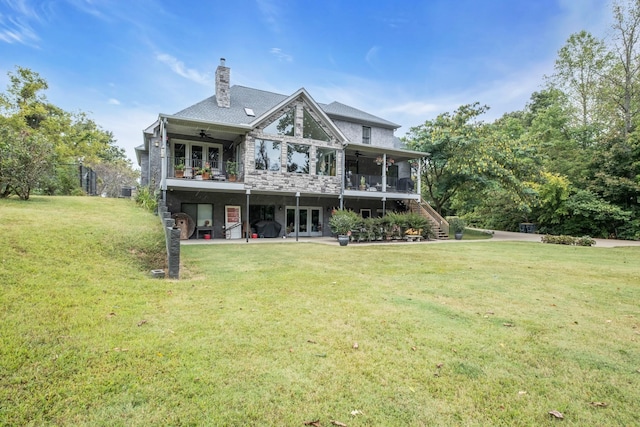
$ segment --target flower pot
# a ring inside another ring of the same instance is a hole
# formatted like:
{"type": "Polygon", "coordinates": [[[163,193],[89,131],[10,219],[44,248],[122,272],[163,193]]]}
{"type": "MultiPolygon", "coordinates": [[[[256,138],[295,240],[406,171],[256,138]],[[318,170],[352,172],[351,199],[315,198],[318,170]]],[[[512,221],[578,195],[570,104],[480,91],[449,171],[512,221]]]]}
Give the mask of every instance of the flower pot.
{"type": "Polygon", "coordinates": [[[229,181],[232,182],[236,182],[237,178],[236,175],[229,175],[229,181]]]}
{"type": "Polygon", "coordinates": [[[203,179],[202,176],[203,175],[196,175],[195,178],[195,180],[201,180],[203,179]]]}
{"type": "Polygon", "coordinates": [[[349,242],[349,236],[345,235],[338,235],[338,239],[340,246],[347,246],[349,242]]]}
{"type": "Polygon", "coordinates": [[[461,232],[457,232],[453,235],[455,235],[455,239],[457,240],[461,240],[463,236],[463,233],[461,232]]]}
{"type": "Polygon", "coordinates": [[[209,234],[204,234],[204,238],[205,240],[209,240],[211,239],[211,235],[209,234]]]}
{"type": "Polygon", "coordinates": [[[204,172],[202,175],[202,179],[205,180],[209,180],[210,176],[211,175],[207,172],[204,172]]]}
{"type": "Polygon", "coordinates": [[[184,176],[184,170],[176,170],[175,173],[175,177],[178,178],[183,178],[184,176]]]}

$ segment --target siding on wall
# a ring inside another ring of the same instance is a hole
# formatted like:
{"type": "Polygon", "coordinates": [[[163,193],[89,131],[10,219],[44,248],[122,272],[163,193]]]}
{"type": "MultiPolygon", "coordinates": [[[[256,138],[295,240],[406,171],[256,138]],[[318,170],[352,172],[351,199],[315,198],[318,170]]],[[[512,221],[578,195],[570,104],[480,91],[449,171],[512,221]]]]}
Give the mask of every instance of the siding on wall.
{"type": "MultiPolygon", "coordinates": [[[[394,148],[394,130],[370,126],[371,128],[371,145],[389,148],[394,148]]],[[[362,143],[362,129],[363,125],[356,123],[339,120],[333,120],[337,127],[340,129],[350,142],[355,143],[362,143]]]]}

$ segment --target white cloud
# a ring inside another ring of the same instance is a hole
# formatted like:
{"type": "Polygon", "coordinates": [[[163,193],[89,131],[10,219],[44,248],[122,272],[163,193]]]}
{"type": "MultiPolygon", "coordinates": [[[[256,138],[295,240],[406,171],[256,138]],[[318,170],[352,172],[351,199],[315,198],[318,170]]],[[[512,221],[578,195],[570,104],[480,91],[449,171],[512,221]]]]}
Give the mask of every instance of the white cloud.
{"type": "Polygon", "coordinates": [[[368,51],[365,56],[365,57],[366,62],[373,66],[373,62],[377,59],[377,57],[379,51],[379,47],[377,46],[372,46],[368,51]]]}
{"type": "Polygon", "coordinates": [[[25,1],[20,0],[14,2],[4,1],[0,0],[0,4],[5,4],[10,12],[0,12],[0,41],[11,44],[16,43],[37,47],[37,43],[40,39],[36,32],[30,25],[30,21],[40,21],[41,19],[32,7],[25,1]]]}
{"type": "Polygon", "coordinates": [[[274,55],[278,60],[288,62],[292,62],[293,60],[293,56],[282,51],[282,49],[278,48],[270,48],[270,53],[274,55]]]}
{"type": "Polygon", "coordinates": [[[187,68],[183,62],[172,56],[167,54],[157,54],[156,59],[167,65],[177,74],[187,79],[203,85],[210,86],[212,81],[208,73],[202,73],[194,69],[187,68]]]}
{"type": "Polygon", "coordinates": [[[120,101],[114,98],[110,98],[108,101],[108,104],[111,105],[119,105],[121,104],[120,101]]]}

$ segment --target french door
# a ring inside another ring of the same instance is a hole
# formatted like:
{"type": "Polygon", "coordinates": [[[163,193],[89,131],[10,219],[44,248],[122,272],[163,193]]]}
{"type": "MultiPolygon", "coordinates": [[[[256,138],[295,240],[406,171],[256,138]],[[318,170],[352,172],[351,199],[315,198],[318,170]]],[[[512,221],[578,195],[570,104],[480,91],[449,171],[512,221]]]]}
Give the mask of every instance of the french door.
{"type": "MultiPolygon", "coordinates": [[[[298,235],[305,237],[313,237],[322,236],[322,208],[318,207],[299,207],[299,220],[298,235]]],[[[288,236],[296,236],[295,219],[295,214],[296,210],[295,206],[287,206],[286,211],[286,232],[288,236]]]]}
{"type": "Polygon", "coordinates": [[[181,164],[185,166],[185,176],[193,176],[195,168],[202,168],[209,166],[213,174],[220,173],[222,168],[222,145],[210,143],[199,143],[181,142],[179,141],[174,143],[174,165],[181,164]]]}

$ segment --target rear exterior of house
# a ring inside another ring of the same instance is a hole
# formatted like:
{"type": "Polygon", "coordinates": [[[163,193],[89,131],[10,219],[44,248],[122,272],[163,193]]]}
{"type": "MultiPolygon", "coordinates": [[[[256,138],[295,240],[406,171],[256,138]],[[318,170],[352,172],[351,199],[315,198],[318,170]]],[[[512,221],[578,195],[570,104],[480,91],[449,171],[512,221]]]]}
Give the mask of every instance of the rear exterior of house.
{"type": "MultiPolygon", "coordinates": [[[[302,88],[289,96],[230,84],[230,70],[222,60],[216,71],[216,90],[214,95],[173,115],[160,114],[158,120],[144,131],[144,143],[135,149],[141,170],[141,184],[157,188],[171,214],[183,213],[189,215],[195,226],[189,238],[199,238],[208,235],[215,238],[306,236],[331,236],[328,221],[332,211],[339,208],[351,209],[365,216],[382,216],[386,211],[410,209],[431,210],[420,198],[420,159],[426,154],[404,149],[394,134],[399,125],[340,103],[319,104],[302,88]]],[[[437,225],[441,218],[429,218],[437,225]]]]}

